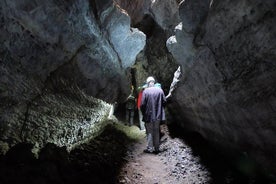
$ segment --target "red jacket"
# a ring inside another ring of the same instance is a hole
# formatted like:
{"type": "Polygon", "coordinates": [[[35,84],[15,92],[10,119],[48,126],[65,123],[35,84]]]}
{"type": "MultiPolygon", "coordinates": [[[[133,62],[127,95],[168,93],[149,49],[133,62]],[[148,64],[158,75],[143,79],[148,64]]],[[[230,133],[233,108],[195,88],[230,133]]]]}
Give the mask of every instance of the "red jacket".
{"type": "Polygon", "coordinates": [[[142,89],[138,94],[137,104],[137,108],[140,109],[142,99],[142,95],[143,91],[142,89]]]}

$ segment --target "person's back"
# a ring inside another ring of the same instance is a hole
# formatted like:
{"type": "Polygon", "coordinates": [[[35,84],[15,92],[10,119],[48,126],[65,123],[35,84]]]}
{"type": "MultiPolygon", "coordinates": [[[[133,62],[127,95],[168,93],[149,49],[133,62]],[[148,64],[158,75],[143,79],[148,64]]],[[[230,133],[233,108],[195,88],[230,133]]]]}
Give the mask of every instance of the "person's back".
{"type": "Polygon", "coordinates": [[[146,88],[143,92],[142,100],[141,109],[144,115],[143,117],[143,121],[147,122],[164,121],[165,119],[164,105],[166,101],[166,99],[163,90],[159,87],[148,87],[150,88],[146,88]]]}

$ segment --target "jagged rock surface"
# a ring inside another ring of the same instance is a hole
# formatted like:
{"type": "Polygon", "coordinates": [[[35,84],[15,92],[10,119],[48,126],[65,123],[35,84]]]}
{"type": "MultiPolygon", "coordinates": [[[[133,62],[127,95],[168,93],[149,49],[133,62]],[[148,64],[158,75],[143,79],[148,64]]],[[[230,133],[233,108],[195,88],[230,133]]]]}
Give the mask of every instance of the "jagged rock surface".
{"type": "Polygon", "coordinates": [[[121,7],[127,11],[131,18],[132,24],[132,25],[136,26],[140,24],[147,15],[151,16],[160,27],[164,30],[170,31],[174,26],[178,24],[180,20],[179,17],[178,6],[179,2],[176,0],[168,0],[164,1],[160,0],[115,0],[121,7]]]}
{"type": "Polygon", "coordinates": [[[269,170],[276,173],[275,114],[276,109],[275,84],[275,47],[276,30],[275,21],[276,3],[272,0],[208,1],[191,0],[179,1],[146,0],[142,1],[116,0],[120,7],[111,0],[44,1],[16,0],[12,1],[2,0],[0,4],[0,119],[0,137],[1,153],[5,153],[10,147],[18,142],[27,141],[40,146],[47,142],[53,142],[58,145],[70,147],[87,138],[101,128],[101,122],[107,115],[110,105],[98,99],[110,102],[121,101],[128,95],[131,81],[129,69],[137,60],[132,72],[136,77],[136,85],[141,85],[148,75],[154,75],[166,92],[170,84],[173,73],[177,66],[175,60],[182,66],[183,74],[182,79],[169,105],[170,110],[183,127],[201,133],[205,138],[231,150],[242,152],[252,158],[269,170]],[[167,42],[168,51],[164,45],[171,32],[170,28],[178,24],[173,35],[167,42]],[[145,34],[131,28],[130,24],[144,31],[145,34]],[[177,6],[180,2],[179,17],[177,6]],[[173,59],[168,50],[173,54],[173,59]]]}
{"type": "Polygon", "coordinates": [[[202,19],[196,10],[187,12],[185,7],[191,7],[197,4],[197,1],[185,1],[181,3],[195,3],[193,4],[181,4],[180,15],[182,19],[182,29],[177,29],[176,35],[168,40],[167,45],[171,52],[182,66],[184,72],[181,83],[176,91],[173,105],[170,106],[173,114],[179,118],[183,127],[199,132],[207,139],[217,143],[227,149],[242,152],[255,160],[270,172],[276,173],[276,159],[275,155],[276,149],[275,121],[276,101],[275,95],[276,90],[275,86],[276,72],[275,60],[276,36],[275,16],[276,5],[275,1],[262,1],[258,0],[250,1],[245,0],[241,1],[211,1],[210,6],[202,6],[204,15],[209,10],[206,18],[202,19]],[[202,21],[192,21],[192,17],[202,21]],[[191,52],[187,52],[188,48],[191,52]]]}
{"type": "Polygon", "coordinates": [[[145,81],[148,76],[154,76],[159,83],[161,83],[163,89],[167,92],[172,81],[174,71],[178,68],[177,67],[175,60],[172,56],[168,51],[165,44],[171,32],[171,27],[174,27],[179,22],[178,9],[178,2],[174,0],[166,1],[138,0],[116,0],[119,6],[126,10],[127,14],[129,14],[133,25],[141,30],[146,34],[147,38],[146,46],[142,52],[137,56],[135,64],[132,71],[135,78],[133,85],[137,87],[143,85],[145,81]]]}
{"type": "Polygon", "coordinates": [[[28,141],[40,146],[47,142],[52,142],[61,146],[71,146],[79,141],[91,136],[101,129],[99,123],[107,116],[110,105],[98,99],[110,102],[124,100],[130,91],[128,87],[130,82],[129,75],[125,68],[131,66],[137,54],[142,50],[145,43],[145,35],[137,30],[130,31],[129,17],[110,0],[101,10],[101,2],[84,0],[72,1],[37,1],[23,0],[7,1],[0,1],[0,43],[0,84],[0,137],[3,154],[10,146],[22,141],[28,141]],[[123,34],[117,35],[119,29],[124,30],[123,34]],[[126,61],[126,51],[131,59],[126,61]],[[116,30],[115,33],[109,30],[116,30]],[[128,49],[131,44],[132,48],[128,49]]]}
{"type": "Polygon", "coordinates": [[[108,34],[109,40],[113,48],[119,56],[122,67],[125,68],[131,67],[134,63],[136,59],[136,55],[144,48],[146,42],[146,38],[145,34],[140,31],[136,28],[130,28],[130,18],[125,11],[121,9],[112,2],[114,1],[108,1],[104,2],[100,1],[97,1],[99,18],[104,31],[108,34]]]}

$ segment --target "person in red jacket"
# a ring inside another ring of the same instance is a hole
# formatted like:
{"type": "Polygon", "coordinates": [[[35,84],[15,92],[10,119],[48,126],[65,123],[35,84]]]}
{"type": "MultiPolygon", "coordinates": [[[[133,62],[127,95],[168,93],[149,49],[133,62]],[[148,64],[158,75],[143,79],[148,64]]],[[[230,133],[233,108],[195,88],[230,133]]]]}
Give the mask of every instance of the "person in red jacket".
{"type": "Polygon", "coordinates": [[[139,118],[139,122],[140,128],[141,131],[145,131],[145,124],[143,120],[143,116],[140,108],[141,106],[142,95],[143,91],[147,86],[148,85],[144,85],[138,88],[137,106],[139,118]]]}

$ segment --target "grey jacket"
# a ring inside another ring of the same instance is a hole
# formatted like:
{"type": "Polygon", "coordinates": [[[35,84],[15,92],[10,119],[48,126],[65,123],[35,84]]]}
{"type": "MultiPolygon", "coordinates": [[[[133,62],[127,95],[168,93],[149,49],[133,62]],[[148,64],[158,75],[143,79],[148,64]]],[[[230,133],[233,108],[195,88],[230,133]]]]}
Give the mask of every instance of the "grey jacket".
{"type": "Polygon", "coordinates": [[[164,121],[165,119],[165,115],[164,106],[166,102],[166,98],[163,91],[160,87],[149,87],[145,89],[142,94],[141,109],[143,116],[143,121],[147,122],[145,123],[160,121],[164,121]]]}

